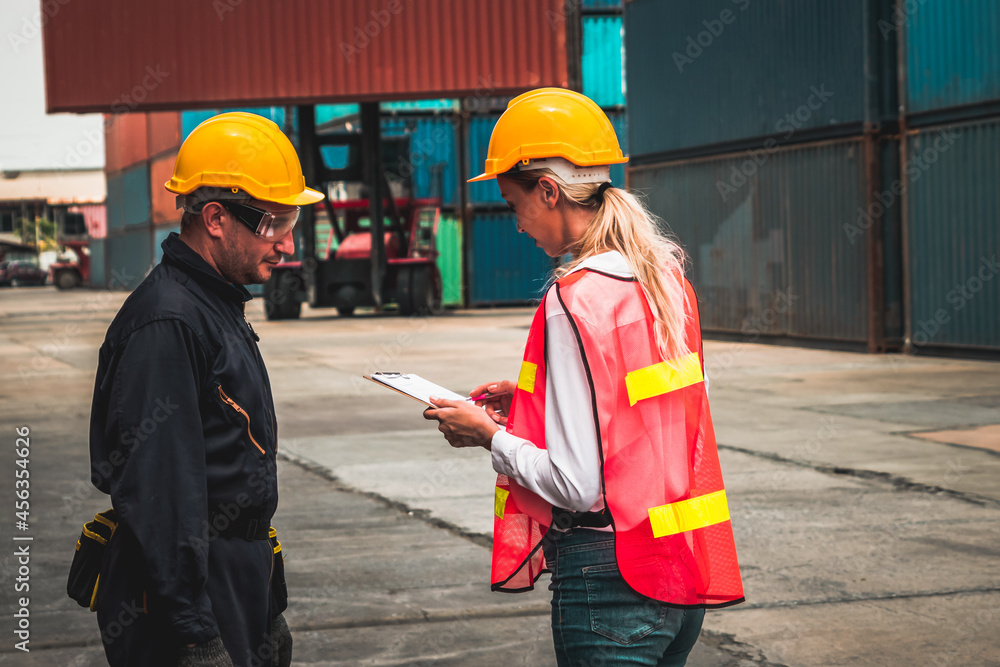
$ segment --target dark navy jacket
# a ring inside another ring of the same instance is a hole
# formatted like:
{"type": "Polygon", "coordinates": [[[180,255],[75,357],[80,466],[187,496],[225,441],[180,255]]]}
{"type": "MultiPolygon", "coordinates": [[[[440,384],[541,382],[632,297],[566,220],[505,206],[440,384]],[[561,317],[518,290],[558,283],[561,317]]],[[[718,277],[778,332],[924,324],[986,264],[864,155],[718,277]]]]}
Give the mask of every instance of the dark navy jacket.
{"type": "MultiPolygon", "coordinates": [[[[272,554],[268,542],[220,537],[217,528],[226,526],[229,517],[258,515],[266,527],[278,501],[275,460],[277,429],[268,377],[252,329],[244,316],[244,303],[252,298],[244,288],[227,282],[174,233],[163,242],[163,260],[127,299],[108,330],[100,354],[91,418],[90,442],[93,483],[109,495],[120,522],[105,559],[97,595],[99,622],[102,612],[112,622],[121,608],[133,608],[141,597],[146,634],[129,625],[114,650],[127,652],[156,637],[167,645],[202,642],[220,634],[237,666],[256,650],[269,622],[267,604],[272,554]]],[[[121,656],[125,663],[145,660],[134,653],[121,656]]]]}

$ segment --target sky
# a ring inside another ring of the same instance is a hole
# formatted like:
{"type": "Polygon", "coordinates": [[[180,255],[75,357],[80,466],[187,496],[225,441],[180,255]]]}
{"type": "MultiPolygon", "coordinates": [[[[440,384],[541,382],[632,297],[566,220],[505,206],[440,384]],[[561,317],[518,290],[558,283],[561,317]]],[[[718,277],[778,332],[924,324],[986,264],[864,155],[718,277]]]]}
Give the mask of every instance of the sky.
{"type": "MultiPolygon", "coordinates": [[[[0,172],[69,168],[104,168],[104,140],[101,114],[45,114],[45,103],[41,17],[41,2],[37,0],[0,0],[0,172]]],[[[58,11],[59,2],[50,2],[49,6],[58,11]]]]}

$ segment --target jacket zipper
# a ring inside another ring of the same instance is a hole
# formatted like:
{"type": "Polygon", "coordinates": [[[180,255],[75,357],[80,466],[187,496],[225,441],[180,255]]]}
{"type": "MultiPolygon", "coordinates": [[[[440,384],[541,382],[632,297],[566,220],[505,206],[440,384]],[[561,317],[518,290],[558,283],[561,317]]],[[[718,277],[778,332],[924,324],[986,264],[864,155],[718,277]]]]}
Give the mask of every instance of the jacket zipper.
{"type": "Polygon", "coordinates": [[[219,394],[223,401],[225,402],[242,415],[247,421],[247,432],[250,439],[257,448],[262,454],[266,454],[265,450],[260,446],[253,436],[250,427],[250,418],[247,412],[228,396],[224,391],[220,384],[218,387],[219,394]]]}

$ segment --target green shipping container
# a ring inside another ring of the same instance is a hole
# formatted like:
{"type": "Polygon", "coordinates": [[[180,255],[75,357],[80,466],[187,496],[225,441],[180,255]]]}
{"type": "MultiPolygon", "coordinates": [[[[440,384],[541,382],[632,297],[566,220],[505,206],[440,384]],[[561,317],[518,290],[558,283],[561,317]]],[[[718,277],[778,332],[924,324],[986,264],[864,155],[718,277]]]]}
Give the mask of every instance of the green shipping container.
{"type": "Polygon", "coordinates": [[[460,307],[464,304],[462,270],[463,264],[462,227],[461,220],[451,216],[442,216],[439,223],[436,239],[438,253],[437,264],[442,277],[443,289],[442,299],[443,305],[460,307]]]}

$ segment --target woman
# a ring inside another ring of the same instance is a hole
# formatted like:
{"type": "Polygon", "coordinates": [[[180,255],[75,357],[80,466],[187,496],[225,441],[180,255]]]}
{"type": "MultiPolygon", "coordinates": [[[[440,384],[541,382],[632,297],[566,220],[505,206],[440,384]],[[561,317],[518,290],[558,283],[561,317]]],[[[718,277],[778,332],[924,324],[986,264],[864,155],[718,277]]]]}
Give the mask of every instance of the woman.
{"type": "Polygon", "coordinates": [[[559,269],[533,319],[518,380],[483,384],[472,391],[482,409],[462,401],[437,400],[426,412],[453,446],[482,446],[491,451],[497,478],[492,589],[516,592],[531,589],[540,573],[552,571],[552,633],[559,665],[618,664],[683,665],[700,632],[705,608],[728,606],[744,599],[707,399],[696,297],[684,277],[682,249],[661,235],[653,219],[630,193],[610,186],[610,164],[625,162],[610,122],[597,105],[581,94],[547,87],[512,99],[491,137],[485,173],[472,180],[496,179],[522,230],[552,258],[572,254],[572,261],[559,269]]]}

